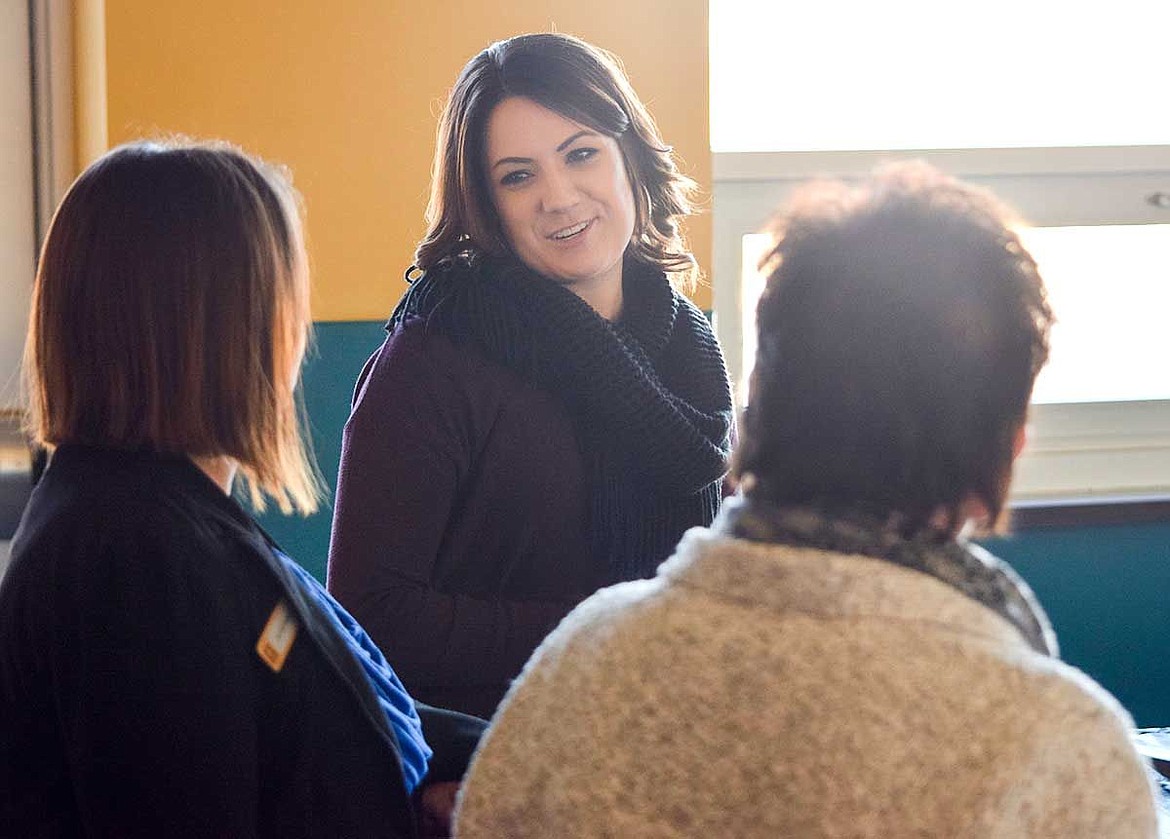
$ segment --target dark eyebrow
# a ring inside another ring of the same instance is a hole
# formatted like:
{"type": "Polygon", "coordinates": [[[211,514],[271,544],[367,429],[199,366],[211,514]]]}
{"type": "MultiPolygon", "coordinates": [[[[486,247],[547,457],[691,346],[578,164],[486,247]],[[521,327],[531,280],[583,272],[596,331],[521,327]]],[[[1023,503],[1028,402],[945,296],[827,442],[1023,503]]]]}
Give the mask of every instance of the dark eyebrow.
{"type": "Polygon", "coordinates": [[[588,135],[593,136],[597,133],[589,130],[581,130],[568,138],[559,145],[556,150],[558,153],[563,151],[579,138],[588,135]]]}
{"type": "Polygon", "coordinates": [[[531,158],[513,157],[505,157],[495,162],[492,166],[493,169],[506,164],[510,164],[527,165],[533,162],[531,158]]]}
{"type": "MultiPolygon", "coordinates": [[[[559,153],[563,151],[577,140],[584,136],[597,136],[597,132],[585,129],[575,133],[562,142],[555,150],[559,153]]],[[[492,166],[493,170],[498,167],[506,164],[529,165],[533,163],[533,159],[521,157],[505,157],[495,162],[492,166]]]]}

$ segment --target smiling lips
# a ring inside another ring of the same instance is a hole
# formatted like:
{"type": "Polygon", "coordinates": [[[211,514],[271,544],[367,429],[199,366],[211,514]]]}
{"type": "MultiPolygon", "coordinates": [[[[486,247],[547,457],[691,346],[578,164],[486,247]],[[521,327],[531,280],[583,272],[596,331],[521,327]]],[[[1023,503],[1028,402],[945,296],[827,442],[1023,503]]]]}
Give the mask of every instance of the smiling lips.
{"type": "Polygon", "coordinates": [[[557,230],[548,237],[557,241],[563,241],[571,238],[582,232],[591,224],[591,219],[557,230]]]}

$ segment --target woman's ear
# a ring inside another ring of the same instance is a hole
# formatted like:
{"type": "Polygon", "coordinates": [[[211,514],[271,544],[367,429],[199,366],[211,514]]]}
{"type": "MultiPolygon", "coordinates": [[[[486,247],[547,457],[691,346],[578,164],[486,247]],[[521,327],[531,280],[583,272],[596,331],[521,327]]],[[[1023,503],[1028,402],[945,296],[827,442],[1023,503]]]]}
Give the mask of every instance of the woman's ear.
{"type": "Polygon", "coordinates": [[[1015,434],[1013,442],[1012,456],[1013,462],[1019,457],[1027,442],[1028,435],[1026,422],[1021,422],[1015,434]]]}

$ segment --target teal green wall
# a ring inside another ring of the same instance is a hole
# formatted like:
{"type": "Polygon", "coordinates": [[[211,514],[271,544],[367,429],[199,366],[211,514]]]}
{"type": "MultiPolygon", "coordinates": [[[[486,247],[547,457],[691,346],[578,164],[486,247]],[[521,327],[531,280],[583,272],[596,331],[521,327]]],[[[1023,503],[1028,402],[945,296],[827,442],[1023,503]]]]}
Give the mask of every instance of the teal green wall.
{"type": "MultiPolygon", "coordinates": [[[[1170,659],[1162,639],[1170,597],[1170,523],[1145,525],[1038,530],[987,543],[991,550],[1008,561],[1029,581],[1054,622],[1065,660],[1085,670],[1118,697],[1142,726],[1170,725],[1170,659]]],[[[383,339],[382,322],[319,323],[316,353],[308,360],[304,374],[305,396],[317,458],[332,492],[336,481],[341,433],[348,413],[353,384],[365,360],[383,339]]],[[[324,579],[332,508],[328,503],[317,515],[307,518],[285,517],[273,512],[261,517],[262,525],[288,552],[319,578],[324,579]]]]}
{"type": "Polygon", "coordinates": [[[315,325],[315,346],[310,352],[303,371],[303,390],[316,459],[327,484],[328,496],[318,513],[309,517],[285,516],[273,510],[259,517],[260,524],[286,551],[319,579],[324,581],[332,516],[332,503],[338,469],[342,431],[349,412],[354,384],[366,360],[384,338],[383,321],[356,321],[352,322],[323,322],[315,325]]]}
{"type": "Polygon", "coordinates": [[[1115,695],[1134,717],[1139,726],[1170,726],[1170,664],[1165,635],[1170,608],[1170,523],[1155,524],[1036,530],[986,544],[990,550],[1009,562],[1027,580],[1050,615],[1057,632],[1063,659],[1086,671],[1115,695]]]}

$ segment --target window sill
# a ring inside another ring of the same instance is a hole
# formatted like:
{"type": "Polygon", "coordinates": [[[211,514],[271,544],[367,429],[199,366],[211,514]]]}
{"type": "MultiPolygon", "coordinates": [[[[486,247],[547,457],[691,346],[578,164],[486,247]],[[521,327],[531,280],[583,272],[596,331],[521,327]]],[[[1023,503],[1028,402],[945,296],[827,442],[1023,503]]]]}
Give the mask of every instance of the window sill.
{"type": "Polygon", "coordinates": [[[1053,500],[1031,500],[1015,502],[1010,505],[1012,531],[1017,533],[1044,529],[1170,523],[1170,495],[1111,498],[1073,498],[1053,500]]]}

